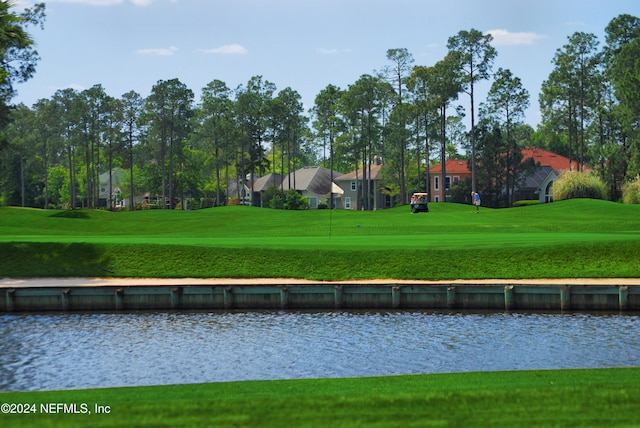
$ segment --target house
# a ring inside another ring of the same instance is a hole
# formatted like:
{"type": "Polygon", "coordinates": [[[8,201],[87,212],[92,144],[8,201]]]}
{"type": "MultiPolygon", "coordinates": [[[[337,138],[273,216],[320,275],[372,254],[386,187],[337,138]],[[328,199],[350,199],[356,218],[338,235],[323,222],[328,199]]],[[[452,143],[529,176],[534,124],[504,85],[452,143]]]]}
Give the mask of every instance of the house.
{"type": "Polygon", "coordinates": [[[366,209],[363,198],[364,191],[368,182],[371,186],[371,192],[370,209],[375,210],[393,207],[393,202],[392,197],[383,193],[382,180],[382,176],[381,172],[383,167],[382,163],[376,162],[366,167],[366,183],[365,180],[365,171],[361,168],[340,176],[335,181],[344,192],[341,199],[342,204],[341,208],[355,210],[359,210],[366,209]]]}
{"type": "Polygon", "coordinates": [[[250,205],[253,200],[251,192],[251,183],[250,181],[251,175],[249,175],[245,178],[238,177],[234,180],[230,180],[227,184],[227,188],[226,192],[228,200],[230,205],[250,205]]]}
{"type": "Polygon", "coordinates": [[[313,209],[318,208],[318,204],[323,203],[329,203],[331,193],[333,193],[334,203],[334,208],[342,206],[341,196],[342,190],[331,180],[332,176],[334,181],[343,174],[339,172],[330,170],[319,166],[308,166],[299,169],[291,173],[283,179],[282,187],[285,192],[293,188],[303,196],[309,198],[309,207],[313,209]]]}
{"type": "Polygon", "coordinates": [[[125,181],[123,168],[117,167],[111,170],[99,175],[99,207],[108,207],[110,200],[113,207],[124,207],[128,205],[128,200],[122,196],[122,189],[129,185],[125,181]]]}
{"type": "MultiPolygon", "coordinates": [[[[538,166],[534,172],[523,177],[520,186],[514,191],[513,201],[538,199],[540,203],[552,202],[551,188],[562,172],[569,169],[573,170],[588,169],[576,161],[571,161],[565,157],[540,148],[526,148],[521,150],[523,161],[532,158],[538,166]]],[[[468,168],[466,160],[447,160],[446,165],[446,182],[444,188],[448,189],[450,185],[471,177],[471,172],[468,168]]],[[[443,187],[441,182],[441,165],[433,165],[429,170],[432,183],[431,191],[434,202],[443,201],[442,194],[443,187]]]]}
{"type": "Polygon", "coordinates": [[[272,187],[276,188],[280,188],[282,184],[283,180],[283,175],[276,173],[270,173],[253,181],[253,190],[252,205],[262,207],[266,205],[264,198],[267,190],[272,187]]]}
{"type": "Polygon", "coordinates": [[[574,160],[570,161],[568,158],[540,148],[526,148],[521,150],[523,157],[523,161],[532,158],[540,167],[532,174],[523,177],[523,182],[516,191],[514,195],[514,201],[521,200],[529,200],[538,199],[540,203],[552,202],[551,189],[553,184],[564,170],[589,170],[589,168],[574,160]]]}
{"type": "MultiPolygon", "coordinates": [[[[227,188],[227,196],[231,200],[231,204],[250,205],[261,207],[267,205],[264,199],[266,191],[273,186],[286,192],[290,189],[295,189],[304,197],[309,197],[309,208],[318,208],[318,204],[328,202],[332,188],[331,183],[331,171],[325,168],[317,166],[307,166],[299,169],[285,176],[274,172],[258,178],[248,173],[244,180],[239,178],[228,183],[227,188]]],[[[335,202],[343,191],[333,183],[334,206],[340,206],[335,202]]],[[[334,178],[343,175],[339,172],[333,171],[334,178]]]]}
{"type": "Polygon", "coordinates": [[[467,160],[461,159],[450,159],[446,161],[445,166],[446,181],[443,186],[442,179],[442,168],[440,163],[429,168],[429,171],[431,183],[430,191],[431,195],[431,201],[435,202],[446,201],[447,199],[444,191],[459,182],[467,178],[471,179],[471,172],[468,167],[467,160]]]}
{"type": "Polygon", "coordinates": [[[538,199],[540,203],[552,202],[551,191],[551,186],[558,178],[558,173],[551,166],[540,166],[531,174],[525,176],[521,184],[515,191],[513,197],[513,201],[524,200],[533,200],[538,199]]]}
{"type": "MultiPolygon", "coordinates": [[[[99,207],[104,208],[109,208],[109,193],[111,197],[112,208],[130,208],[131,204],[129,175],[131,170],[125,170],[119,167],[116,167],[111,170],[99,175],[99,207]]],[[[162,195],[153,195],[149,192],[144,192],[146,193],[133,196],[133,205],[134,209],[149,208],[151,204],[162,207],[162,195]]],[[[166,206],[170,206],[168,200],[165,200],[166,206]]]]}

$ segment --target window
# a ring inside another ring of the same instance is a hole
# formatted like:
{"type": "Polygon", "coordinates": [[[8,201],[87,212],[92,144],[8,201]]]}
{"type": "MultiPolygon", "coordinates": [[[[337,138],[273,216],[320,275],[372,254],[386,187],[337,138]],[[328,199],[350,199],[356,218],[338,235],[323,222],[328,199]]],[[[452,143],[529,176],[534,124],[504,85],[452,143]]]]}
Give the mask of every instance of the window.
{"type": "Polygon", "coordinates": [[[345,197],[345,209],[351,209],[351,197],[345,197]]]}
{"type": "Polygon", "coordinates": [[[434,198],[435,203],[436,202],[440,202],[440,197],[436,195],[434,198]]]}
{"type": "Polygon", "coordinates": [[[440,190],[439,187],[439,176],[434,176],[434,190],[440,190]]]}
{"type": "Polygon", "coordinates": [[[449,189],[451,184],[451,178],[450,176],[446,176],[445,189],[449,189]]]}
{"type": "Polygon", "coordinates": [[[553,198],[552,196],[551,189],[553,185],[553,181],[550,181],[545,190],[545,196],[544,194],[545,203],[548,203],[553,202],[553,198]]]}
{"type": "Polygon", "coordinates": [[[309,207],[314,209],[317,208],[318,208],[318,199],[315,197],[311,196],[310,198],[309,196],[309,207]]]}
{"type": "Polygon", "coordinates": [[[459,183],[460,179],[460,177],[458,176],[453,176],[453,183],[454,185],[458,183],[459,183]]]}
{"type": "Polygon", "coordinates": [[[357,187],[356,186],[356,181],[351,181],[350,185],[351,191],[356,191],[357,187]]]}

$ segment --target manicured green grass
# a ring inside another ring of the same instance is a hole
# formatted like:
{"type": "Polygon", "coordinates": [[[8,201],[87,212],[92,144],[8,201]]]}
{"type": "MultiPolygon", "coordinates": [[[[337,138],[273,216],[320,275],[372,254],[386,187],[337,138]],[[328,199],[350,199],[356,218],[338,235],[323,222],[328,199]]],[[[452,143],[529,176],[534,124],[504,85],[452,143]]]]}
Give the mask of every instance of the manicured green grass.
{"type": "Polygon", "coordinates": [[[3,427],[43,426],[54,427],[194,427],[199,426],[226,427],[400,427],[517,427],[526,426],[549,427],[632,427],[640,425],[640,368],[635,368],[602,369],[462,373],[343,379],[264,381],[126,388],[15,393],[0,393],[1,403],[36,404],[36,414],[0,415],[3,427]],[[83,402],[92,414],[42,414],[40,403],[75,403],[79,410],[83,402]],[[109,414],[95,414],[95,404],[109,407],[109,414]]]}
{"type": "MultiPolygon", "coordinates": [[[[168,211],[113,213],[101,211],[47,211],[0,207],[0,276],[239,277],[293,277],[319,279],[397,278],[402,279],[613,277],[638,277],[640,246],[640,207],[600,201],[573,200],[551,204],[504,210],[482,209],[478,216],[469,205],[430,204],[431,213],[411,215],[406,207],[375,212],[317,211],[292,212],[240,207],[220,208],[190,212],[168,211]]],[[[373,378],[270,381],[0,394],[0,403],[36,404],[37,414],[0,414],[2,427],[25,426],[120,426],[311,427],[540,426],[631,427],[640,425],[640,368],[618,369],[463,373],[373,378]],[[96,405],[108,406],[109,414],[42,414],[39,403],[85,403],[93,413],[96,405]]]]}
{"type": "Polygon", "coordinates": [[[470,206],[455,204],[431,204],[429,213],[411,215],[406,207],[372,212],[330,211],[285,211],[244,207],[226,207],[195,211],[149,211],[114,213],[102,211],[48,211],[13,208],[0,208],[0,253],[3,257],[0,276],[225,277],[290,277],[331,280],[379,278],[414,279],[610,277],[637,277],[640,248],[640,207],[585,199],[501,210],[482,209],[478,216],[470,206]]]}

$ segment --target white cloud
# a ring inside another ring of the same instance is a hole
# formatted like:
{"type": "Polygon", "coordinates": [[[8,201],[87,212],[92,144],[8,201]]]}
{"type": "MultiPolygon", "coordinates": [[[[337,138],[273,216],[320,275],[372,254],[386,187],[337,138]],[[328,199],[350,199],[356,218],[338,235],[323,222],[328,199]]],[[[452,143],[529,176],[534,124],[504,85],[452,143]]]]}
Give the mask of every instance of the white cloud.
{"type": "Polygon", "coordinates": [[[327,55],[333,55],[343,53],[348,53],[352,52],[352,50],[347,48],[346,49],[328,48],[319,48],[318,51],[320,54],[327,55]]]}
{"type": "Polygon", "coordinates": [[[248,50],[243,46],[239,44],[231,44],[227,45],[223,45],[215,48],[207,49],[198,49],[197,52],[208,54],[217,54],[234,55],[238,55],[247,54],[248,50]]]}
{"type": "Polygon", "coordinates": [[[68,3],[83,4],[93,6],[110,6],[122,4],[124,0],[48,0],[47,3],[68,3]]]}
{"type": "MultiPolygon", "coordinates": [[[[92,6],[112,6],[119,5],[123,4],[125,0],[48,0],[47,3],[67,3],[82,4],[92,6]]],[[[154,0],[128,0],[133,4],[137,6],[148,6],[152,4],[154,0]]]]}
{"type": "Polygon", "coordinates": [[[33,7],[34,5],[34,1],[30,0],[14,0],[13,4],[14,4],[17,9],[21,10],[28,7],[29,8],[33,7]]]}
{"type": "Polygon", "coordinates": [[[533,44],[540,39],[546,38],[546,36],[530,32],[513,32],[503,29],[488,30],[484,33],[493,35],[493,45],[498,46],[506,46],[529,45],[533,44]]]}
{"type": "Polygon", "coordinates": [[[147,48],[136,51],[136,53],[143,55],[162,56],[171,56],[175,54],[178,50],[178,48],[174,46],[170,46],[169,48],[147,48]]]}
{"type": "Polygon", "coordinates": [[[79,92],[83,91],[87,89],[87,87],[83,85],[75,83],[71,83],[64,86],[46,86],[47,91],[51,92],[52,93],[56,92],[59,90],[71,89],[79,92]]]}
{"type": "Polygon", "coordinates": [[[87,89],[84,85],[79,84],[75,83],[72,83],[67,86],[67,87],[78,91],[83,91],[87,89]]]}

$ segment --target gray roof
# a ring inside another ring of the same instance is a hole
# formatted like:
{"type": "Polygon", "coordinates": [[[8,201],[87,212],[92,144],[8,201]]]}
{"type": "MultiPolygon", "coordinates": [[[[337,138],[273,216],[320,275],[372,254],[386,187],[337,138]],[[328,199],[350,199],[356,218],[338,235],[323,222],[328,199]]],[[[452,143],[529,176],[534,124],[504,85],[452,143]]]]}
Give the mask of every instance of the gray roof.
{"type": "Polygon", "coordinates": [[[227,184],[227,188],[226,192],[228,196],[231,196],[237,194],[238,188],[243,186],[248,189],[249,183],[246,181],[243,182],[240,178],[236,178],[238,179],[233,179],[229,180],[227,184]]]}
{"type": "Polygon", "coordinates": [[[278,187],[281,185],[283,178],[282,174],[275,173],[271,173],[267,175],[262,177],[261,177],[254,181],[253,186],[253,192],[259,192],[266,191],[268,188],[273,186],[278,187]]]}
{"type": "Polygon", "coordinates": [[[109,171],[105,172],[99,175],[99,181],[100,185],[109,185],[109,180],[110,174],[112,179],[111,179],[113,186],[118,186],[124,184],[125,182],[124,172],[122,168],[116,167],[109,171]]]}
{"type": "MultiPolygon", "coordinates": [[[[365,167],[363,168],[362,167],[349,173],[343,175],[339,177],[339,181],[351,181],[355,180],[357,175],[359,180],[363,180],[364,171],[363,171],[366,167],[366,173],[369,174],[369,165],[365,165],[365,167]]],[[[380,172],[384,166],[383,164],[371,164],[370,169],[371,177],[367,177],[374,180],[379,178],[381,176],[380,172]]]]}
{"type": "MultiPolygon", "coordinates": [[[[287,177],[283,179],[283,186],[284,190],[289,190],[289,181],[291,184],[291,188],[294,188],[299,191],[306,191],[321,195],[330,193],[331,189],[331,170],[318,166],[309,166],[296,170],[287,177]]],[[[333,175],[334,180],[343,174],[334,170],[333,175]]]]}
{"type": "Polygon", "coordinates": [[[523,184],[520,186],[520,189],[533,189],[537,190],[544,180],[548,177],[550,173],[554,171],[553,167],[547,166],[541,166],[543,167],[536,168],[533,174],[525,175],[523,184]]]}

